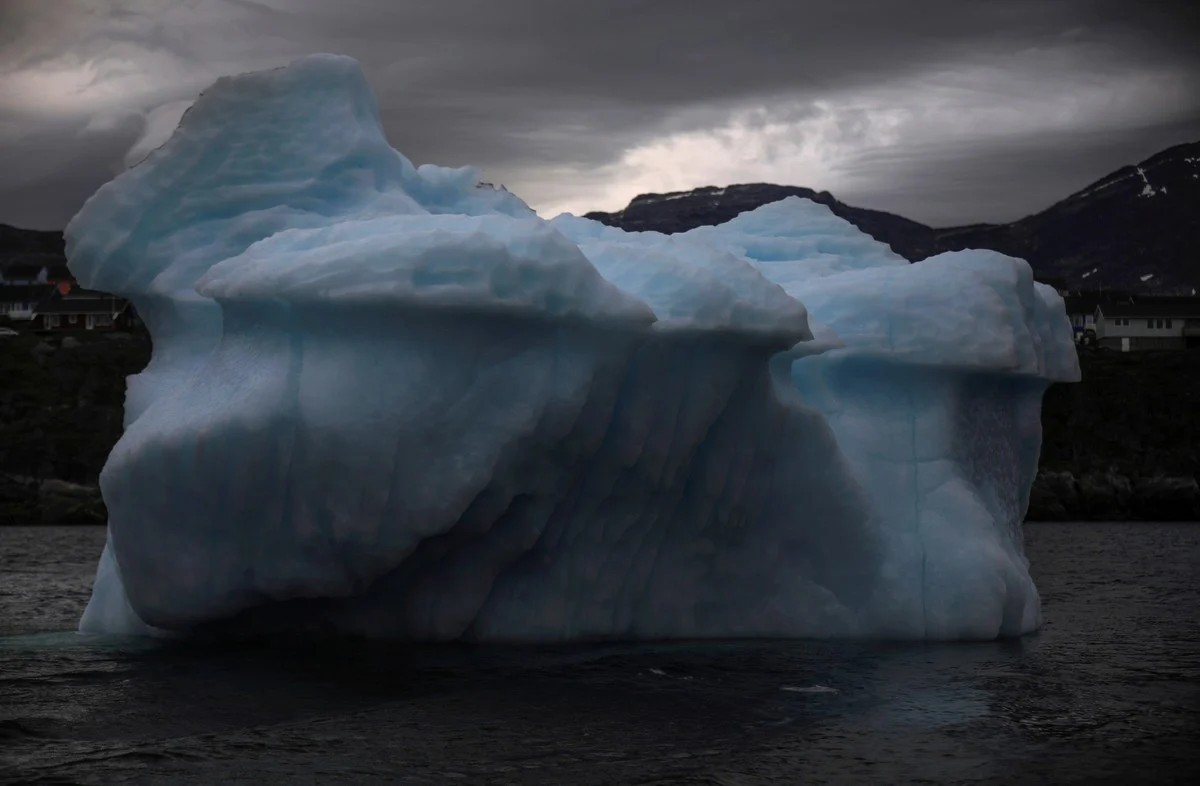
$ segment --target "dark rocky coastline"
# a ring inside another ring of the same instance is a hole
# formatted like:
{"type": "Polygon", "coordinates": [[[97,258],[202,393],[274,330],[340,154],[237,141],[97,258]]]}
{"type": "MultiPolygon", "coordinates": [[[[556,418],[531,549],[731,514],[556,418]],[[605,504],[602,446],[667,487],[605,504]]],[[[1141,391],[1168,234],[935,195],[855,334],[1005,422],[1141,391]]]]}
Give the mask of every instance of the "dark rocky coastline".
{"type": "Polygon", "coordinates": [[[1041,470],[1034,484],[1027,519],[1037,521],[1183,521],[1200,520],[1200,489],[1194,477],[1166,475],[1134,478],[1114,472],[1084,474],[1077,477],[1069,471],[1049,471],[1041,470]]]}
{"type": "Polygon", "coordinates": [[[1032,491],[1028,518],[1034,520],[1112,520],[1183,521],[1200,520],[1200,421],[1195,410],[1200,403],[1200,351],[1122,352],[1091,350],[1080,352],[1081,383],[1052,386],[1043,402],[1043,445],[1039,474],[1032,491]]]}
{"type": "MultiPolygon", "coordinates": [[[[1200,397],[1200,352],[1122,353],[1099,350],[1081,353],[1082,383],[1053,386],[1043,404],[1044,441],[1039,474],[1032,491],[1028,518],[1034,520],[1112,521],[1119,520],[1173,521],[1200,520],[1200,419],[1194,416],[1200,397]]],[[[141,370],[150,358],[150,340],[144,333],[109,333],[69,337],[28,335],[0,340],[0,462],[0,524],[98,524],[106,519],[97,481],[107,454],[121,433],[125,377],[141,370]]]]}
{"type": "Polygon", "coordinates": [[[122,431],[125,378],[143,369],[150,357],[150,340],[146,334],[114,332],[59,336],[29,334],[0,339],[0,466],[0,524],[46,524],[104,523],[106,515],[96,482],[106,457],[122,431]]]}

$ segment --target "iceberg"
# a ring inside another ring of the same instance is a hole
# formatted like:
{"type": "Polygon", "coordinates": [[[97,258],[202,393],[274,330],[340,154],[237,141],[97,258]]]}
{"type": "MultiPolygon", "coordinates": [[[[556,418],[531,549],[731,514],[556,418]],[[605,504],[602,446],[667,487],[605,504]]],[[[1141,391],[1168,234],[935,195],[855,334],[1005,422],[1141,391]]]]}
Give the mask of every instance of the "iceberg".
{"type": "Polygon", "coordinates": [[[879,637],[913,639],[984,639],[1028,633],[1039,625],[1039,599],[1023,552],[1021,526],[1040,448],[1039,399],[1049,383],[1079,378],[1070,328],[1059,295],[1034,281],[1027,263],[988,251],[953,252],[913,265],[811,201],[791,198],[685,234],[628,233],[568,214],[544,221],[511,193],[482,184],[475,169],[414,166],[384,138],[375,101],[358,64],[348,57],[316,54],[275,70],[221,79],[197,99],[167,143],[93,194],[66,229],[69,265],[82,284],[130,297],[153,337],[153,359],[127,383],[125,430],[99,479],[111,519],[82,632],[179,636],[337,634],[433,641],[540,641],[709,637],[879,637]]]}

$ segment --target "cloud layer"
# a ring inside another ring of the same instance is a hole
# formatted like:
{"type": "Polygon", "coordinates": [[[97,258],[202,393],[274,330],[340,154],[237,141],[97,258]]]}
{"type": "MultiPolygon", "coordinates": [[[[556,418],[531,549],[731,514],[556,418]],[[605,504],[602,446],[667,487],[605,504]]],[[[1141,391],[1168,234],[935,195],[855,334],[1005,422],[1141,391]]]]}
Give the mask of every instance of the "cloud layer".
{"type": "Polygon", "coordinates": [[[162,142],[195,94],[220,75],[279,65],[314,50],[341,52],[360,58],[377,92],[391,143],[416,162],[480,165],[489,180],[504,183],[543,213],[620,208],[636,193],[766,180],[831,190],[842,199],[935,224],[1009,220],[1039,209],[1120,165],[1200,135],[1200,15],[1186,3],[1126,3],[1115,0],[930,0],[854,2],[627,0],[585,4],[546,0],[446,0],[399,4],[384,0],[59,0],[6,0],[0,7],[0,172],[0,223],[59,228],[97,186],[162,142]]]}

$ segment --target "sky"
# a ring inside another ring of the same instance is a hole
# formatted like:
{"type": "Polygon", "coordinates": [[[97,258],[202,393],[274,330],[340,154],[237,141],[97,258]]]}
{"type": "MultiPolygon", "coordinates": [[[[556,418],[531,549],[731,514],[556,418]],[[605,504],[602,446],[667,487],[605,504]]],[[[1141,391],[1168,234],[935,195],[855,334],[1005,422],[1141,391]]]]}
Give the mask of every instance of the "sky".
{"type": "Polygon", "coordinates": [[[936,226],[1011,221],[1044,208],[1113,170],[1177,143],[1200,140],[1200,4],[1162,0],[595,0],[0,0],[0,224],[59,230],[93,191],[165,140],[194,96],[221,75],[278,66],[315,51],[348,54],[360,60],[377,94],[388,141],[415,163],[478,166],[484,180],[505,185],[542,214],[621,209],[635,194],[750,182],[772,182],[828,190],[847,203],[889,211],[936,226]]]}

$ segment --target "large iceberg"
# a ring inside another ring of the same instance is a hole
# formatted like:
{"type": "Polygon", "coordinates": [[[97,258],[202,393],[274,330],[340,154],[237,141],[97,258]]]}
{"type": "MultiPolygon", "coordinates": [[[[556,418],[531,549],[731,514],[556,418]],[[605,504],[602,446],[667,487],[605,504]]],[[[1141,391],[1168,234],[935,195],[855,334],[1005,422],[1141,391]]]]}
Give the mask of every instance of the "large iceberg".
{"type": "Polygon", "coordinates": [[[66,229],[70,267],[85,285],[129,296],[153,333],[154,359],[128,383],[125,432],[101,475],[110,533],[80,630],[87,632],[225,635],[326,632],[427,640],[547,640],[732,636],[982,638],[1022,634],[1039,624],[1039,600],[1023,554],[1021,526],[1040,446],[1039,399],[1050,382],[1079,376],[1070,329],[1058,294],[1034,282],[1027,263],[991,252],[951,252],[913,266],[816,203],[793,198],[685,234],[627,233],[570,215],[545,222],[509,192],[480,184],[475,170],[414,166],[385,141],[374,99],[355,60],[321,54],[277,70],[221,79],[198,98],[169,142],[95,193],[66,229]]]}

